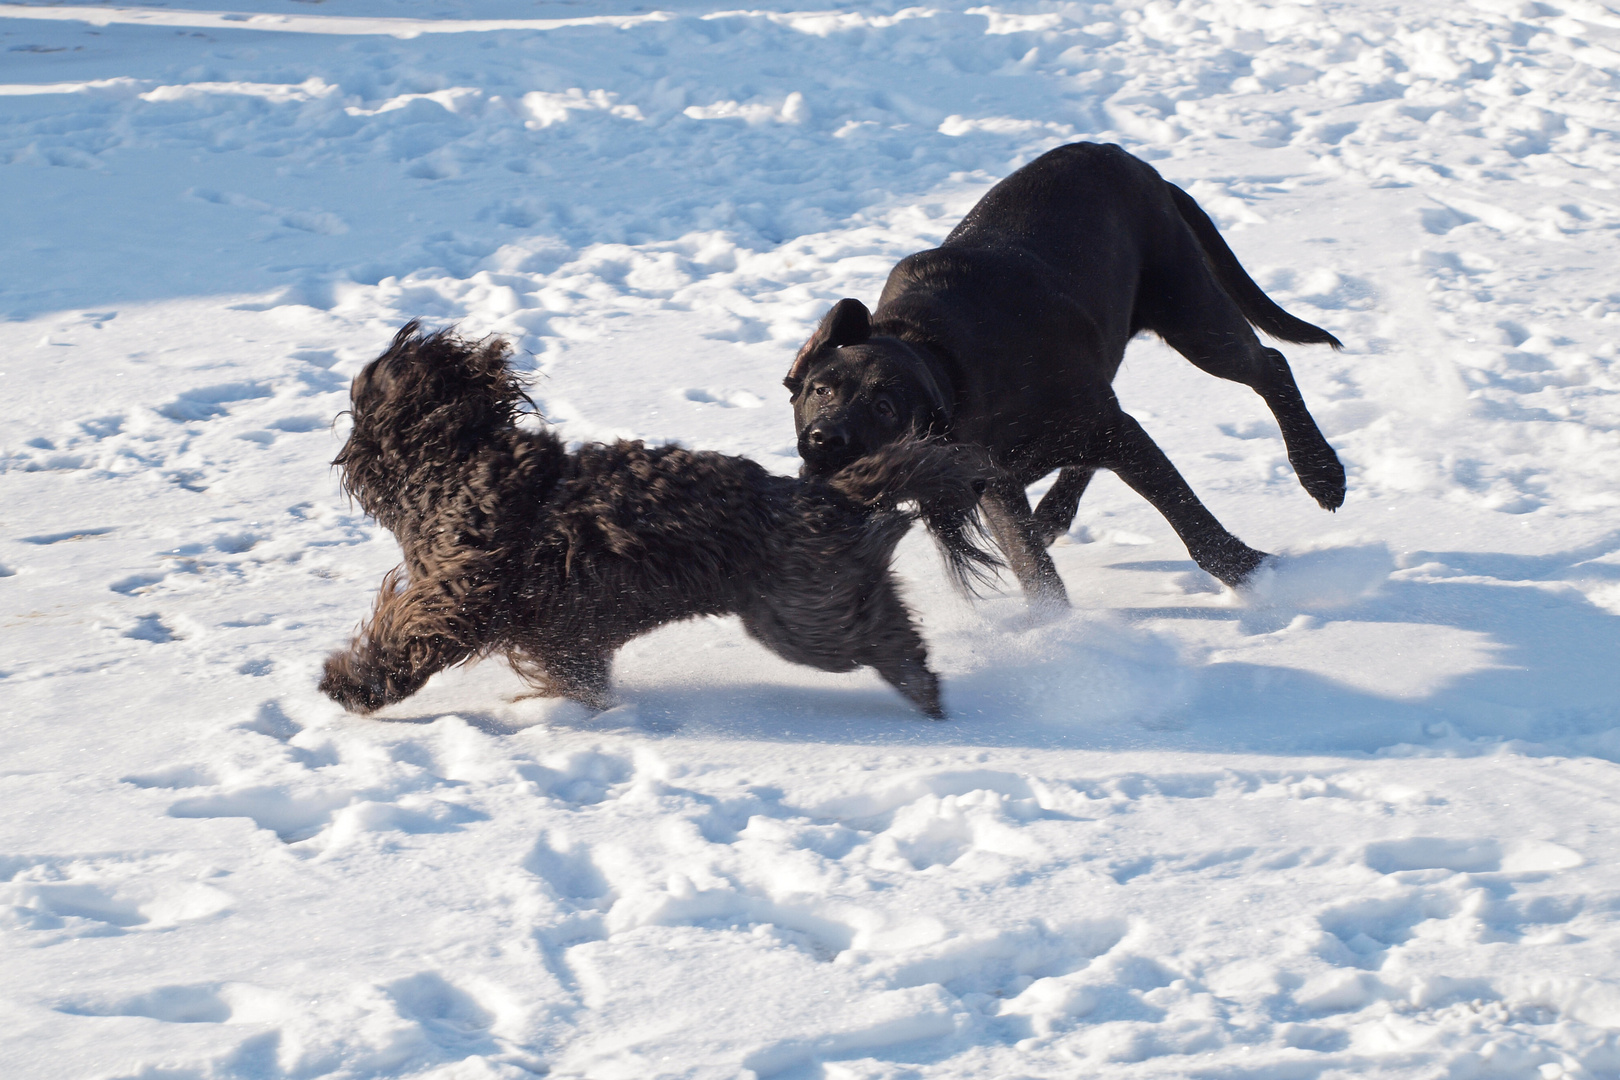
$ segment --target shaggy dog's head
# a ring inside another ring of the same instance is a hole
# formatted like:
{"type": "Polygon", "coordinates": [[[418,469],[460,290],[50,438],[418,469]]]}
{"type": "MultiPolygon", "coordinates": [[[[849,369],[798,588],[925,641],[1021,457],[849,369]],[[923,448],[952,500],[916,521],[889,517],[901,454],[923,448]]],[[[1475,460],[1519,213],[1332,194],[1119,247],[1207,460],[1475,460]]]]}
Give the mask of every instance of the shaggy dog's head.
{"type": "Polygon", "coordinates": [[[799,452],[805,476],[826,476],[896,440],[909,437],[928,438],[944,429],[948,419],[947,400],[928,357],[916,346],[896,338],[873,335],[868,311],[858,300],[844,299],[834,306],[799,353],[784,383],[792,393],[799,452]]]}
{"type": "Polygon", "coordinates": [[[494,336],[474,343],[458,338],[449,329],[425,334],[414,319],[401,328],[386,351],[358,374],[351,385],[352,432],[333,464],[342,467],[344,489],[369,514],[389,528],[401,489],[421,479],[422,469],[452,475],[492,436],[511,429],[525,409],[534,407],[508,363],[510,344],[494,336]]]}

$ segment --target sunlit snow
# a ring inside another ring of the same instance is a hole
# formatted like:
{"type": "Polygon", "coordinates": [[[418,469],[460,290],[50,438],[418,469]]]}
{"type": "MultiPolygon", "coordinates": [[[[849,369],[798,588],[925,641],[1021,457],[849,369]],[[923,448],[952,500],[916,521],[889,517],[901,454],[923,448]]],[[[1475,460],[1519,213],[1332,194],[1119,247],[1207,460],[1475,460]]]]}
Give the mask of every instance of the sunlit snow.
{"type": "Polygon", "coordinates": [[[147,7],[0,4],[0,1043],[0,1075],[21,1080],[437,1078],[1341,1078],[1620,1077],[1620,283],[1620,11],[1597,0],[1201,0],[848,7],[441,0],[259,0],[230,7],[181,0],[147,7]],[[536,698],[500,663],[450,672],[378,718],[348,717],[314,690],[320,663],[362,618],[398,547],[342,498],[332,471],[350,379],[407,318],[512,338],[543,414],[570,440],[635,437],[750,455],[780,473],[798,465],[782,375],[817,319],[843,295],[872,303],[897,258],[937,243],[992,182],[1051,146],[1077,139],[1119,142],[1194,194],[1271,297],[1347,345],[1286,348],[1308,403],[1349,468],[1349,500],[1328,516],[1299,488],[1261,399],[1202,374],[1155,340],[1133,342],[1117,390],[1224,524],[1279,559],[1238,595],[1196,569],[1162,518],[1112,476],[1100,476],[1053,553],[1075,605],[1064,617],[1031,614],[1013,588],[973,604],[952,594],[926,537],[908,536],[897,563],[945,683],[948,722],[923,721],[873,672],[831,676],[778,661],[727,620],[674,625],[622,650],[612,711],[536,698]]]}

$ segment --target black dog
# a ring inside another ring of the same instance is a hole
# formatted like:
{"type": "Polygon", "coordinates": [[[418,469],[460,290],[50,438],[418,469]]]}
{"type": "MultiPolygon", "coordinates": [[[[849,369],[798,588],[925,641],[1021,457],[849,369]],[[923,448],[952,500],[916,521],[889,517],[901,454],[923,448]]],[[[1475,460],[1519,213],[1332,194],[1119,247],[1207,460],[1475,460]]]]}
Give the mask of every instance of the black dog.
{"type": "Polygon", "coordinates": [[[352,382],[353,430],[337,459],[346,492],[399,539],[405,562],[385,578],[373,614],[348,648],[329,657],[320,689],[347,708],[366,713],[412,695],[439,669],[497,652],[539,690],[606,707],[612,654],[626,641],[670,622],[701,615],[737,613],[753,637],[789,660],[834,672],[870,665],[928,716],[943,717],[938,681],[888,568],[891,555],[914,517],[894,507],[901,500],[924,500],[955,540],[950,563],[959,576],[995,560],[972,544],[975,505],[989,470],[974,452],[911,440],[888,444],[819,481],[776,477],[748,459],[624,441],[567,452],[553,432],[518,427],[526,398],[501,341],[466,342],[444,332],[422,335],[413,321],[352,382]]]}
{"type": "Polygon", "coordinates": [[[1110,386],[1129,340],[1140,331],[1154,331],[1200,369],[1256,389],[1275,415],[1301,485],[1326,509],[1337,509],[1345,495],[1345,471],[1307,410],[1284,356],[1259,342],[1249,324],[1285,341],[1341,345],[1334,336],[1283,311],[1251,280],[1195,200],[1117,146],[1080,143],[1048,152],[992,188],[938,248],[904,258],[891,273],[874,314],[853,298],[835,304],[796,359],[784,383],[792,392],[804,476],[825,475],[897,438],[923,436],[983,447],[1001,471],[981,505],[1027,596],[1036,601],[1066,603],[1066,594],[1045,546],[1068,529],[1094,470],[1110,469],[1166,516],[1199,566],[1229,585],[1237,586],[1267,557],[1222,528],[1139,424],[1122,410],[1110,386]],[[1024,488],[1055,468],[1062,472],[1033,513],[1024,488]]]}

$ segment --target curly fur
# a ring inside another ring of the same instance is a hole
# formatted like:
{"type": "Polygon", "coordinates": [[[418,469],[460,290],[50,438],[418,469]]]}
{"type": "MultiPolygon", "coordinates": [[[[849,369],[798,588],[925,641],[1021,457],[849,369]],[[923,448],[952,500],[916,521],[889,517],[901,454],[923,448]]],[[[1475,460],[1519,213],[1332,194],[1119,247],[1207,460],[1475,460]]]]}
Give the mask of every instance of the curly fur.
{"type": "Polygon", "coordinates": [[[385,577],[373,612],[349,646],[328,658],[320,688],[348,709],[367,713],[413,694],[439,669],[497,653],[541,692],[571,697],[596,708],[608,705],[611,657],[626,641],[670,622],[705,614],[738,614],[750,634],[788,660],[834,672],[870,665],[929,716],[943,716],[937,680],[888,567],[892,552],[914,518],[898,504],[915,501],[954,527],[960,543],[942,548],[959,577],[998,563],[971,540],[979,535],[974,506],[990,472],[981,457],[963,449],[908,441],[891,445],[822,480],[775,477],[750,459],[630,441],[587,445],[570,454],[553,432],[517,426],[530,403],[499,339],[469,342],[444,331],[424,335],[413,320],[355,380],[351,389],[353,429],[337,460],[345,491],[399,540],[404,562],[385,577]]]}

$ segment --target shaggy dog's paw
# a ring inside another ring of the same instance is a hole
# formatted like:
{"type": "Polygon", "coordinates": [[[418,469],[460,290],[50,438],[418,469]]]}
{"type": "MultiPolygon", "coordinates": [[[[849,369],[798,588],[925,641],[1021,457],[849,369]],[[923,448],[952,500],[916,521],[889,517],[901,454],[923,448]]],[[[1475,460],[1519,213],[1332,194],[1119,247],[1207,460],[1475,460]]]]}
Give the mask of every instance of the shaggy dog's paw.
{"type": "Polygon", "coordinates": [[[369,680],[360,678],[355,671],[347,653],[339,652],[330,656],[326,662],[322,679],[318,685],[319,690],[351,712],[362,714],[370,713],[386,704],[386,686],[380,678],[369,680]]]}
{"type": "Polygon", "coordinates": [[[943,707],[939,679],[926,663],[913,659],[908,659],[891,668],[882,665],[881,674],[923,714],[934,720],[946,720],[946,713],[943,707]]]}

